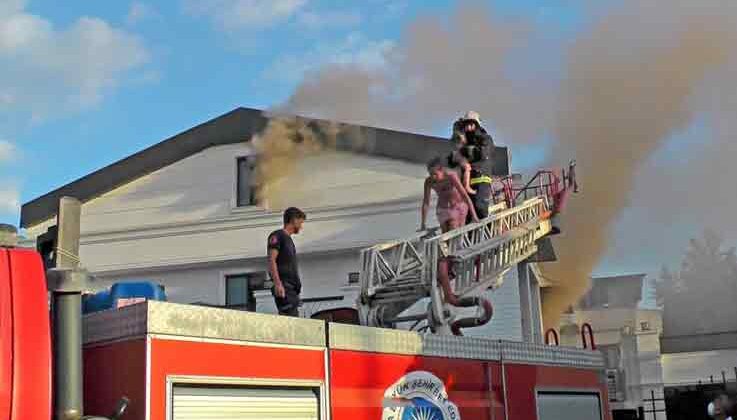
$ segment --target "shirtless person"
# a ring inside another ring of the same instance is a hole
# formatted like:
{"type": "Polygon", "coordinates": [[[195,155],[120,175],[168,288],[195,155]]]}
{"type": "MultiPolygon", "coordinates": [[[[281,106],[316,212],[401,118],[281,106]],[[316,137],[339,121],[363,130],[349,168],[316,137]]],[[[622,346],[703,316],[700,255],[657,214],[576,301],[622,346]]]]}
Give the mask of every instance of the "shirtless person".
{"type": "MultiPolygon", "coordinates": [[[[461,227],[466,224],[466,220],[468,213],[474,222],[479,221],[471,199],[462,185],[458,176],[455,172],[448,170],[442,158],[434,158],[427,166],[429,174],[425,181],[421,217],[421,225],[420,230],[426,230],[426,219],[430,204],[431,193],[433,189],[438,196],[436,210],[436,216],[443,233],[461,227]]],[[[438,275],[447,302],[454,304],[458,303],[457,297],[452,293],[450,286],[450,262],[444,259],[439,262],[438,275]]]]}

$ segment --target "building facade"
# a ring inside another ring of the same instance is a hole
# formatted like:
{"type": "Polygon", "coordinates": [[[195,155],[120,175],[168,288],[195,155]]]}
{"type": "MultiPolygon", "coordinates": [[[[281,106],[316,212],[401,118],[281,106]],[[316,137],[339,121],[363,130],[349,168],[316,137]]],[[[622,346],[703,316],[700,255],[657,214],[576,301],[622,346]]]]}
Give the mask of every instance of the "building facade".
{"type": "MultiPolygon", "coordinates": [[[[254,201],[254,167],[259,155],[251,140],[265,128],[270,119],[259,111],[240,108],[184,132],[23,205],[20,223],[32,241],[55,224],[56,204],[60,196],[72,196],[82,201],[80,260],[93,275],[95,289],[102,289],[120,281],[148,280],[164,285],[169,301],[191,303],[273,313],[275,309],[266,274],[266,237],[282,225],[282,208],[263,208],[254,201]]],[[[295,162],[290,182],[298,183],[283,201],[306,211],[308,218],[302,233],[294,236],[304,285],[302,315],[308,317],[324,309],[353,307],[358,295],[359,252],[362,248],[413,234],[419,226],[419,213],[428,159],[451,150],[445,139],[360,126],[343,125],[343,132],[352,139],[360,138],[361,147],[348,147],[304,157],[295,162]]],[[[492,322],[468,334],[520,340],[527,336],[541,342],[540,293],[532,263],[510,273],[501,288],[489,293],[496,308],[492,322]]],[[[496,148],[494,170],[497,175],[509,174],[506,148],[496,148]]]]}

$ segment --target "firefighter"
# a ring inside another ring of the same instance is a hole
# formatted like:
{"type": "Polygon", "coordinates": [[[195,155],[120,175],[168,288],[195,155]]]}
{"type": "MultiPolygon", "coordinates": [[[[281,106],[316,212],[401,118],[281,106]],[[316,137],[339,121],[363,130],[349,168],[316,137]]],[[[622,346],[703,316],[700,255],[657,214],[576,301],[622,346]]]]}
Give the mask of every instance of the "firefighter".
{"type": "MultiPolygon", "coordinates": [[[[454,123],[451,141],[455,144],[462,159],[458,159],[454,153],[449,159],[452,166],[463,166],[463,161],[467,162],[470,166],[469,186],[472,192],[471,196],[477,216],[481,219],[488,217],[489,208],[492,190],[491,163],[494,147],[494,143],[492,138],[481,125],[480,116],[476,111],[469,111],[454,123]]],[[[467,223],[471,222],[470,213],[468,214],[467,223]]]]}
{"type": "Polygon", "coordinates": [[[269,275],[274,283],[272,291],[277,309],[280,315],[299,317],[298,308],[300,304],[300,294],[302,286],[299,274],[296,251],[292,236],[299,233],[306,218],[305,212],[297,208],[291,206],[283,213],[283,228],[272,232],[267,238],[268,264],[269,275]]]}

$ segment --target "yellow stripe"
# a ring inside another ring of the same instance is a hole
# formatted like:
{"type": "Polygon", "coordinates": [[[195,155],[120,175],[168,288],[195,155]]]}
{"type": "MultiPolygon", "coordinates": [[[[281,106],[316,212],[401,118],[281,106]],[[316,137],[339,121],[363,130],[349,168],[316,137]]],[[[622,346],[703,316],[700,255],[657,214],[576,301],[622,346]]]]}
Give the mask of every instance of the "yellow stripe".
{"type": "Polygon", "coordinates": [[[470,184],[473,185],[484,183],[492,183],[493,181],[492,177],[486,176],[480,176],[482,177],[478,177],[470,179],[470,184]]]}

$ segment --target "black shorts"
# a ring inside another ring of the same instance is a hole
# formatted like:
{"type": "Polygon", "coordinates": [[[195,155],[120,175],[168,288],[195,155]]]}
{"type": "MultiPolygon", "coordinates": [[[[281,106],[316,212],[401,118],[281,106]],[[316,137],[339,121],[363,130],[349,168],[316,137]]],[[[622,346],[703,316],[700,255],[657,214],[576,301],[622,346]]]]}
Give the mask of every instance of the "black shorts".
{"type": "Polygon", "coordinates": [[[276,306],[279,314],[289,316],[298,317],[299,315],[298,309],[300,304],[300,299],[299,294],[291,288],[285,286],[285,295],[283,298],[276,296],[275,288],[272,288],[272,294],[274,297],[276,306]]]}

